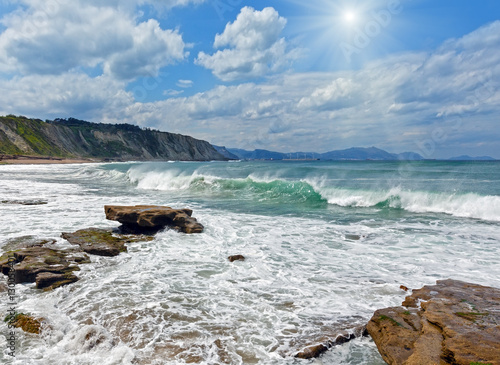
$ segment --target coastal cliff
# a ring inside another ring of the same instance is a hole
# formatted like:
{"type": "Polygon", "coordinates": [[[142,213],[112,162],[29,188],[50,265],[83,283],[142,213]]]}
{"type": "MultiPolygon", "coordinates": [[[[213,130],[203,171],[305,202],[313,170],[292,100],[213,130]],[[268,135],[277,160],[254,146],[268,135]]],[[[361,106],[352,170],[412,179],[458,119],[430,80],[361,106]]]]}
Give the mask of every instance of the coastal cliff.
{"type": "Polygon", "coordinates": [[[39,119],[31,119],[11,115],[4,117],[0,117],[0,154],[15,155],[44,156],[68,158],[87,158],[117,160],[172,160],[193,161],[228,160],[214,149],[210,143],[188,136],[146,129],[127,124],[114,124],[92,123],[71,118],[67,119],[57,119],[53,121],[43,121],[39,119]]]}

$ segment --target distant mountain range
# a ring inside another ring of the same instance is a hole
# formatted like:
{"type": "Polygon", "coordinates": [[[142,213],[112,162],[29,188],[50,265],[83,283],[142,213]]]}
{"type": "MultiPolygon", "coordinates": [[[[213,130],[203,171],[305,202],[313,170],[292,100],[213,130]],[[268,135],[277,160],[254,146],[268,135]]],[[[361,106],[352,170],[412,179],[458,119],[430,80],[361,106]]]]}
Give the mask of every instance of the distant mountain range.
{"type": "MultiPolygon", "coordinates": [[[[378,148],[374,147],[365,148],[357,147],[341,150],[330,151],[325,153],[307,152],[296,152],[284,153],[259,149],[251,151],[234,148],[229,148],[214,146],[219,153],[230,159],[251,160],[308,160],[312,159],[327,160],[373,160],[386,161],[405,160],[415,161],[426,160],[420,154],[413,152],[405,152],[397,154],[388,152],[378,148]]],[[[472,161],[473,160],[491,161],[496,160],[488,156],[474,157],[466,156],[452,157],[450,160],[472,161]]]]}
{"type": "MultiPolygon", "coordinates": [[[[231,148],[227,148],[226,151],[234,155],[239,159],[248,160],[306,160],[310,159],[331,160],[425,160],[422,156],[416,153],[410,152],[406,152],[398,154],[394,154],[375,147],[365,148],[356,147],[343,150],[335,150],[324,153],[306,152],[298,152],[284,153],[259,149],[253,151],[249,151],[241,149],[231,148]]],[[[225,157],[232,158],[226,155],[225,157]]]]}
{"type": "MultiPolygon", "coordinates": [[[[114,161],[140,160],[145,161],[184,160],[188,161],[227,160],[377,160],[381,161],[406,160],[418,161],[425,159],[420,154],[412,152],[391,153],[375,147],[364,148],[358,147],[321,153],[311,152],[293,152],[285,153],[259,149],[251,151],[212,145],[205,141],[182,135],[158,131],[127,124],[114,124],[92,123],[73,118],[49,120],[31,119],[21,116],[8,115],[4,117],[0,115],[0,159],[8,155],[46,156],[68,158],[90,158],[114,161]]],[[[448,159],[458,161],[491,161],[496,160],[488,156],[472,157],[464,155],[448,159]]]]}
{"type": "Polygon", "coordinates": [[[462,156],[453,157],[448,160],[459,161],[495,161],[497,160],[489,156],[481,156],[473,157],[466,155],[460,155],[462,156]]]}

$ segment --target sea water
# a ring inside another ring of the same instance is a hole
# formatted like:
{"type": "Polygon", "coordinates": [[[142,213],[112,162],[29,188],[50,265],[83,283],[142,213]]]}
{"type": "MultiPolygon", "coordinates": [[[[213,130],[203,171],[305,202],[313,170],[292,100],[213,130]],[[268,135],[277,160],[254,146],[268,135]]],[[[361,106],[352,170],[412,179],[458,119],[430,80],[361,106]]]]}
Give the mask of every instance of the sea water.
{"type": "MultiPolygon", "coordinates": [[[[0,248],[15,237],[55,238],[57,247],[66,248],[72,246],[60,237],[61,232],[71,232],[88,227],[111,228],[119,224],[105,219],[103,205],[151,204],[193,209],[193,216],[206,227],[204,233],[188,235],[169,230],[158,233],[153,241],[128,244],[128,252],[112,258],[91,256],[92,263],[80,265],[79,282],[47,292],[35,289],[34,283],[16,284],[17,311],[45,318],[47,327],[39,337],[16,330],[16,359],[8,356],[6,323],[0,322],[0,363],[23,364],[384,364],[369,336],[332,348],[317,360],[298,360],[293,356],[304,348],[366,324],[376,309],[402,304],[406,294],[399,285],[416,288],[449,278],[500,287],[500,163],[493,162],[265,161],[261,162],[170,162],[58,165],[0,165],[0,215],[2,221],[0,248]],[[46,201],[44,205],[19,205],[11,201],[46,201]],[[228,255],[243,254],[247,260],[228,262],[228,255]]],[[[7,293],[1,293],[0,317],[7,315],[7,293]]]]}

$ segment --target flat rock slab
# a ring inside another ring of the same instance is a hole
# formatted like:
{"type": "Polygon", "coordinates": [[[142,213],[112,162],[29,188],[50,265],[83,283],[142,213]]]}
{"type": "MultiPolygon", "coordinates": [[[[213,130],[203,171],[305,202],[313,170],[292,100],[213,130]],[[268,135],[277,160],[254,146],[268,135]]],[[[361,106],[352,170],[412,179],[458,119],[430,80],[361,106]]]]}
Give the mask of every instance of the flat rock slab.
{"type": "Polygon", "coordinates": [[[411,296],[406,297],[402,307],[394,307],[377,310],[367,325],[368,332],[375,342],[384,360],[389,364],[399,365],[444,364],[462,365],[481,364],[500,365],[500,289],[448,279],[437,281],[436,285],[428,286],[413,291],[411,296]]]}
{"type": "Polygon", "coordinates": [[[156,232],[167,227],[175,229],[185,233],[202,233],[204,228],[202,224],[198,223],[196,219],[192,217],[192,210],[188,209],[175,209],[165,206],[142,205],[132,206],[122,206],[106,205],[104,208],[107,219],[117,221],[122,223],[124,231],[135,233],[147,233],[156,232]]]}
{"type": "Polygon", "coordinates": [[[116,256],[123,252],[127,252],[126,243],[145,241],[152,241],[154,237],[142,235],[133,235],[115,234],[110,230],[94,228],[89,228],[70,233],[62,233],[61,237],[67,240],[72,244],[79,245],[84,252],[91,254],[103,256],[116,256]]]}
{"type": "Polygon", "coordinates": [[[79,252],[58,250],[44,246],[49,240],[31,241],[29,242],[25,239],[19,239],[17,248],[12,241],[9,246],[10,250],[0,257],[0,269],[4,275],[8,275],[15,283],[32,282],[36,282],[38,289],[51,289],[77,281],[79,279],[72,273],[79,270],[78,264],[89,263],[90,261],[89,257],[78,249],[79,252]]]}

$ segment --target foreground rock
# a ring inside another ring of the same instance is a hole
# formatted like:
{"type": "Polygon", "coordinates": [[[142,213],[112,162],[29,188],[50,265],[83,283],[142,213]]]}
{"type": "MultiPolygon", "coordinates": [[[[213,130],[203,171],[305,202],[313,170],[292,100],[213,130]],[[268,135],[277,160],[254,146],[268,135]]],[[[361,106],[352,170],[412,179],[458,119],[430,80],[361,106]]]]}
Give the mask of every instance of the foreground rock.
{"type": "Polygon", "coordinates": [[[135,233],[153,233],[168,227],[187,233],[202,233],[204,228],[202,224],[198,223],[196,219],[192,217],[192,210],[188,209],[174,209],[164,206],[139,205],[135,206],[113,206],[109,205],[104,207],[107,220],[119,221],[123,225],[122,229],[126,232],[135,233]]]}
{"type": "Polygon", "coordinates": [[[48,204],[48,202],[43,200],[3,200],[1,201],[0,202],[2,204],[7,204],[24,205],[28,206],[37,205],[44,205],[48,204]]]}
{"type": "Polygon", "coordinates": [[[5,245],[10,249],[0,257],[0,268],[3,274],[9,276],[9,279],[16,283],[31,282],[36,282],[36,287],[40,289],[53,289],[79,280],[72,272],[80,270],[78,264],[90,262],[89,257],[81,252],[57,250],[46,246],[47,242],[53,241],[43,240],[38,241],[26,238],[18,241],[17,244],[11,243],[5,245]]]}
{"type": "Polygon", "coordinates": [[[413,292],[403,303],[403,307],[395,307],[377,310],[368,324],[367,329],[377,346],[384,360],[389,364],[419,365],[424,364],[449,364],[460,365],[481,364],[500,365],[500,289],[448,279],[439,281],[434,286],[426,286],[413,292]]]}
{"type": "Polygon", "coordinates": [[[70,233],[62,233],[61,237],[67,240],[72,244],[79,245],[82,250],[87,253],[103,256],[116,256],[123,252],[127,252],[126,243],[145,241],[152,241],[154,237],[142,235],[133,235],[115,234],[110,230],[94,228],[89,228],[70,233]]]}
{"type": "Polygon", "coordinates": [[[319,343],[306,347],[295,355],[296,358],[305,359],[317,358],[332,347],[346,343],[356,338],[367,335],[366,333],[366,329],[364,326],[356,327],[352,333],[344,332],[339,334],[334,338],[329,339],[325,339],[319,343]]]}
{"type": "Polygon", "coordinates": [[[44,320],[43,318],[35,318],[28,314],[20,313],[14,313],[16,314],[9,315],[5,317],[4,321],[8,323],[12,327],[20,328],[24,331],[30,333],[36,334],[40,334],[44,320]]]}

